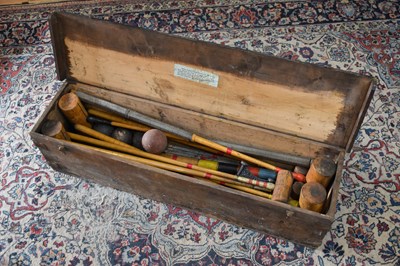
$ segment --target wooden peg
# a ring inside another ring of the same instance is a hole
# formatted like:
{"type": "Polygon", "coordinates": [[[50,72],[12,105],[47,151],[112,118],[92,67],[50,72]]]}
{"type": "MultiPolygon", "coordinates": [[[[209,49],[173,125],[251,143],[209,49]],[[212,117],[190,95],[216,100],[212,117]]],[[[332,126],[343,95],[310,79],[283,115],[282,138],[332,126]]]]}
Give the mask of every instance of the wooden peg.
{"type": "Polygon", "coordinates": [[[310,182],[317,182],[324,186],[326,189],[330,183],[331,180],[334,175],[336,170],[336,166],[335,162],[331,159],[324,157],[316,157],[318,158],[314,159],[306,176],[306,179],[307,183],[310,182]]]}
{"type": "Polygon", "coordinates": [[[61,122],[56,120],[47,120],[43,125],[41,129],[41,132],[45,135],[51,137],[53,137],[59,139],[70,140],[70,138],[66,131],[65,130],[61,122]]]}
{"type": "Polygon", "coordinates": [[[71,92],[62,96],[59,100],[58,105],[61,110],[67,119],[73,124],[80,124],[91,128],[91,124],[87,122],[88,113],[87,112],[80,100],[76,94],[72,92],[71,92]]]}
{"type": "Polygon", "coordinates": [[[310,182],[303,185],[301,191],[300,195],[299,202],[300,207],[306,209],[310,210],[321,213],[325,201],[326,199],[326,190],[320,183],[314,182],[310,182]]]}
{"type": "Polygon", "coordinates": [[[286,170],[282,170],[278,172],[274,190],[273,192],[272,199],[273,200],[287,203],[288,202],[293,182],[293,178],[291,172],[286,170]]]}

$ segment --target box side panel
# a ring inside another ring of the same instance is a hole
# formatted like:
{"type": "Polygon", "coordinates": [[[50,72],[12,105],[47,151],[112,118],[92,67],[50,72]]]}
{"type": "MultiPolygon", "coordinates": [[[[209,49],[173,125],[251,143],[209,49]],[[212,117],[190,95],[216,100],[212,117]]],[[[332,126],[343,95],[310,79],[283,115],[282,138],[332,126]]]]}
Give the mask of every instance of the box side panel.
{"type": "Polygon", "coordinates": [[[327,213],[327,215],[333,218],[336,212],[336,206],[339,195],[340,183],[342,178],[344,161],[344,152],[343,152],[339,154],[337,162],[337,170],[335,176],[334,182],[332,184],[329,192],[328,193],[328,198],[329,208],[326,213],[327,213]]]}
{"type": "Polygon", "coordinates": [[[58,80],[62,80],[66,79],[68,74],[67,61],[65,57],[66,55],[65,47],[63,37],[64,39],[64,33],[62,21],[58,16],[52,15],[49,20],[50,32],[52,43],[53,52],[55,59],[56,71],[58,80]]]}
{"type": "Polygon", "coordinates": [[[360,99],[361,108],[359,109],[362,110],[358,113],[358,117],[354,123],[355,126],[354,126],[351,133],[346,146],[346,152],[350,152],[352,148],[357,135],[369,106],[374,94],[376,84],[374,83],[376,82],[371,82],[368,90],[366,96],[362,99],[360,99]]]}
{"type": "Polygon", "coordinates": [[[56,112],[57,113],[51,112],[56,109],[57,109],[57,102],[59,98],[64,92],[69,84],[66,81],[61,87],[45,110],[36,122],[34,126],[31,131],[32,132],[39,132],[42,124],[46,119],[56,119],[61,121],[65,125],[66,125],[65,120],[60,113],[56,112]],[[50,115],[48,114],[53,113],[50,115]]]}
{"type": "Polygon", "coordinates": [[[32,137],[35,143],[40,149],[51,166],[57,170],[66,173],[89,179],[101,184],[156,200],[180,206],[248,228],[282,237],[299,243],[314,247],[319,246],[332,221],[330,217],[255,196],[226,188],[203,180],[199,180],[140,164],[96,151],[68,142],[49,138],[34,132],[32,137]]]}

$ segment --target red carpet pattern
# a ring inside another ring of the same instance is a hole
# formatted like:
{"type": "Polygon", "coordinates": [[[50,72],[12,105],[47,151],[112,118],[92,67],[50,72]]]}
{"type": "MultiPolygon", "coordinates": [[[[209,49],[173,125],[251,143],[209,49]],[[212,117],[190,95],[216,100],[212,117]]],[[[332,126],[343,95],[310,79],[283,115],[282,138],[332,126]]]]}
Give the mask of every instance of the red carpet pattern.
{"type": "Polygon", "coordinates": [[[0,263],[6,265],[274,265],[400,265],[400,37],[399,4],[394,1],[263,1],[209,1],[126,2],[108,1],[100,3],[93,1],[72,2],[28,7],[0,8],[0,182],[0,263]],[[372,76],[377,80],[377,88],[357,138],[353,149],[346,157],[335,221],[321,246],[315,250],[274,237],[242,228],[186,210],[104,187],[53,171],[29,138],[29,132],[40,115],[62,84],[56,78],[47,19],[54,10],[62,10],[197,39],[274,55],[292,60],[308,62],[372,76]]]}

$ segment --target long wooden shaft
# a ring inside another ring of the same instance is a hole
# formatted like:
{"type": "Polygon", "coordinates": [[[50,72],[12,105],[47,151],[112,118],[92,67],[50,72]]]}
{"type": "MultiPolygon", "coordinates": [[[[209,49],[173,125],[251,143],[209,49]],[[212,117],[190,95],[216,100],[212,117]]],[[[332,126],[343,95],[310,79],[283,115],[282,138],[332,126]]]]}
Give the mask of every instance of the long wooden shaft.
{"type": "MultiPolygon", "coordinates": [[[[272,195],[249,187],[244,184],[230,180],[226,180],[226,179],[209,174],[200,172],[195,170],[187,169],[155,161],[121,153],[95,147],[87,145],[81,144],[77,144],[80,145],[85,146],[92,149],[124,158],[149,165],[167,170],[199,177],[208,179],[216,183],[236,189],[242,191],[263,197],[271,200],[272,195]]],[[[79,135],[69,132],[72,140],[79,135]]]]}
{"type": "Polygon", "coordinates": [[[191,169],[208,173],[226,178],[251,185],[251,187],[256,186],[254,187],[265,189],[271,192],[274,188],[274,184],[270,183],[233,175],[219,171],[213,170],[183,162],[172,159],[162,156],[142,151],[134,147],[109,137],[92,129],[86,127],[81,125],[75,125],[76,129],[88,135],[98,138],[99,140],[83,136],[69,132],[68,135],[74,140],[80,141],[94,145],[100,146],[111,149],[120,151],[155,160],[191,169]]]}
{"type": "Polygon", "coordinates": [[[95,109],[91,108],[90,108],[86,111],[91,115],[95,116],[111,121],[118,122],[131,125],[142,126],[147,127],[147,129],[151,129],[151,128],[130,120],[122,118],[122,117],[110,113],[95,109]]]}
{"type": "Polygon", "coordinates": [[[272,196],[271,194],[256,190],[251,188],[245,187],[239,185],[229,184],[222,184],[224,185],[239,190],[252,194],[260,196],[271,200],[272,196]]]}
{"type": "MultiPolygon", "coordinates": [[[[223,185],[242,191],[262,197],[269,199],[272,199],[272,195],[271,194],[256,190],[249,188],[231,184],[223,184],[223,185]]],[[[288,204],[295,207],[298,207],[299,203],[297,200],[289,199],[288,204]]]]}
{"type": "Polygon", "coordinates": [[[243,153],[250,154],[258,156],[261,156],[274,161],[280,161],[278,162],[288,163],[292,165],[300,165],[307,168],[310,166],[311,160],[310,158],[292,155],[285,153],[271,151],[267,151],[262,149],[258,149],[253,147],[249,147],[232,143],[222,142],[224,141],[218,141],[218,144],[229,147],[233,149],[237,150],[243,153]]]}
{"type": "Polygon", "coordinates": [[[204,168],[211,169],[227,173],[249,178],[254,180],[253,176],[264,181],[275,183],[276,178],[277,176],[277,172],[272,170],[259,167],[245,165],[242,170],[239,164],[227,163],[222,162],[214,160],[210,160],[198,159],[193,157],[189,157],[178,155],[172,153],[166,154],[161,154],[161,156],[188,163],[200,166],[204,168]],[[240,174],[237,172],[240,171],[240,174]]]}
{"type": "Polygon", "coordinates": [[[129,129],[143,132],[147,132],[146,131],[151,129],[150,127],[138,125],[132,125],[126,124],[119,122],[112,122],[112,120],[110,124],[113,126],[129,129]]]}
{"type": "MultiPolygon", "coordinates": [[[[200,166],[204,168],[221,171],[222,172],[232,174],[237,174],[239,169],[239,164],[234,164],[221,162],[214,160],[196,159],[198,158],[192,157],[188,157],[179,155],[172,153],[164,153],[166,154],[161,154],[161,156],[188,163],[189,163],[200,166]]],[[[245,175],[240,175],[243,176],[245,175]]]]}
{"type": "Polygon", "coordinates": [[[182,139],[174,139],[171,141],[173,141],[180,144],[189,146],[195,148],[200,149],[209,153],[220,155],[225,155],[221,152],[206,146],[195,143],[182,139]]]}
{"type": "Polygon", "coordinates": [[[222,152],[229,154],[241,159],[258,165],[271,170],[277,171],[277,167],[257,159],[241,153],[219,144],[206,139],[199,136],[193,133],[192,137],[192,141],[206,146],[211,147],[222,152]]]}

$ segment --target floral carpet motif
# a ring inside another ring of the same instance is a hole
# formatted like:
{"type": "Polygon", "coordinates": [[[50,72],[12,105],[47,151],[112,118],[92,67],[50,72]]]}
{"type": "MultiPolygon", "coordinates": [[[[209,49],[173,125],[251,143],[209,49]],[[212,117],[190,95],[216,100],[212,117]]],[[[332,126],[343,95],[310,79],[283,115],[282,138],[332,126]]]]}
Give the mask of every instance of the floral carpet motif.
{"type": "Polygon", "coordinates": [[[400,265],[400,4],[395,1],[213,1],[169,1],[159,2],[153,1],[105,1],[101,3],[94,1],[71,2],[27,7],[0,7],[0,242],[0,264],[9,265],[272,265],[400,265]],[[335,220],[320,247],[313,249],[216,220],[197,213],[118,191],[53,171],[29,138],[29,132],[63,82],[57,82],[47,19],[51,12],[63,10],[112,21],[282,57],[290,60],[301,61],[340,69],[374,77],[377,83],[376,91],[361,127],[352,151],[346,155],[335,220]]]}

